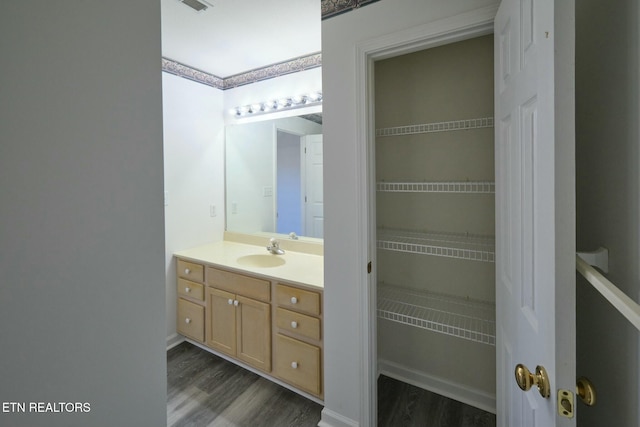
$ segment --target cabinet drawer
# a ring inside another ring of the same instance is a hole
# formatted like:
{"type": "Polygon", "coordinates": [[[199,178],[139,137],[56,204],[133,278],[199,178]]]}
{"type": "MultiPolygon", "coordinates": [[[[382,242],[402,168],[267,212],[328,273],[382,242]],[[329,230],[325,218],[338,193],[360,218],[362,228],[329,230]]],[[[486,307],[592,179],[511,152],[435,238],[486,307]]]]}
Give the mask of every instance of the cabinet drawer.
{"type": "Polygon", "coordinates": [[[201,284],[183,279],[178,279],[178,287],[177,291],[179,296],[182,296],[204,301],[204,286],[201,284]]]}
{"type": "Polygon", "coordinates": [[[178,302],[177,331],[181,334],[201,342],[204,342],[204,307],[180,298],[179,297],[178,302]]]}
{"type": "Polygon", "coordinates": [[[320,350],[319,348],[285,336],[277,334],[276,341],[276,372],[280,378],[298,387],[303,390],[316,395],[321,395],[321,385],[320,381],[321,377],[320,350]]]}
{"type": "Polygon", "coordinates": [[[271,301],[271,290],[269,281],[246,276],[210,267],[208,267],[206,273],[206,281],[207,285],[243,296],[256,299],[267,302],[271,301]]]}
{"type": "Polygon", "coordinates": [[[316,315],[320,315],[321,310],[320,303],[321,298],[319,293],[298,288],[278,284],[276,290],[276,301],[278,305],[290,308],[294,310],[316,315]]]}
{"type": "Polygon", "coordinates": [[[179,277],[198,282],[204,282],[204,268],[202,265],[193,263],[178,259],[177,264],[177,272],[179,277]]]}
{"type": "Polygon", "coordinates": [[[283,330],[316,340],[320,340],[320,320],[317,318],[298,313],[278,307],[276,311],[276,323],[277,327],[283,330]]]}

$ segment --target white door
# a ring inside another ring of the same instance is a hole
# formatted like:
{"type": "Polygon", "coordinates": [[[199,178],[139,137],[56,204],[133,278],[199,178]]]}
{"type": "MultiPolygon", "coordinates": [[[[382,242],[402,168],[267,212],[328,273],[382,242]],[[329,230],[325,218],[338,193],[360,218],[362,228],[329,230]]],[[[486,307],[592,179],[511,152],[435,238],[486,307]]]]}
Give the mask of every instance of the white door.
{"type": "Polygon", "coordinates": [[[278,130],[277,135],[276,188],[276,233],[287,234],[294,232],[299,235],[303,235],[304,216],[303,211],[303,190],[304,186],[302,157],[303,145],[302,136],[278,130]]]}
{"type": "Polygon", "coordinates": [[[323,147],[322,134],[304,136],[306,153],[305,158],[305,195],[304,199],[305,205],[305,227],[304,236],[323,238],[323,147]]]}
{"type": "Polygon", "coordinates": [[[497,376],[497,425],[503,427],[538,427],[575,426],[576,420],[558,414],[558,389],[575,392],[575,242],[574,149],[573,22],[574,6],[572,0],[503,0],[495,20],[494,34],[495,40],[496,238],[497,376]],[[524,364],[534,375],[537,365],[545,367],[550,387],[550,397],[542,397],[535,385],[525,393],[516,384],[514,372],[517,364],[524,364]]]}

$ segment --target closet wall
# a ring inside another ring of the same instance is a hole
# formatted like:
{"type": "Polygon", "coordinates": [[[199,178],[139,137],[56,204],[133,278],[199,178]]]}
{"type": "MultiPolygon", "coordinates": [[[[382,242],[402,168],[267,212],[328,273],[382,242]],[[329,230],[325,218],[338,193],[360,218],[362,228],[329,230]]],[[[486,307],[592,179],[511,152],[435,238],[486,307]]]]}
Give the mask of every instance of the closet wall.
{"type": "Polygon", "coordinates": [[[494,225],[493,36],[489,35],[375,62],[376,192],[378,311],[378,355],[380,372],[488,410],[495,411],[495,310],[494,225]]]}

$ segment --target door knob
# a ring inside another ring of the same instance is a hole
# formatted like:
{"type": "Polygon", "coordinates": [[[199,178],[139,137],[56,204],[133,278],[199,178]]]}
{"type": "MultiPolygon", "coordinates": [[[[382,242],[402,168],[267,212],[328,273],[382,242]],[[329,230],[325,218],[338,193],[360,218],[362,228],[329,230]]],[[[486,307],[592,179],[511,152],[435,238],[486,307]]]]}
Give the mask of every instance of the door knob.
{"type": "Polygon", "coordinates": [[[516,382],[523,391],[529,391],[533,385],[537,386],[539,392],[543,398],[549,398],[550,394],[550,387],[548,375],[544,367],[538,365],[536,368],[535,374],[531,373],[527,367],[522,364],[518,364],[515,369],[515,376],[516,382]]]}
{"type": "Polygon", "coordinates": [[[577,378],[577,394],[580,398],[583,403],[588,406],[594,406],[596,403],[596,391],[594,386],[592,382],[588,378],[584,377],[577,378]]]}

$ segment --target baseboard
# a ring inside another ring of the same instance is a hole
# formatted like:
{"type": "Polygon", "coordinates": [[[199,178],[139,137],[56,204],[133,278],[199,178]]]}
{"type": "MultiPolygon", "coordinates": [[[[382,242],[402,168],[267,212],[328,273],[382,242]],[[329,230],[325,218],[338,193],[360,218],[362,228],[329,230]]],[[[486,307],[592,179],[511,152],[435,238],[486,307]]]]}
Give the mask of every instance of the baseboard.
{"type": "Polygon", "coordinates": [[[176,333],[174,333],[166,338],[166,344],[167,348],[166,349],[167,351],[185,341],[184,337],[176,333]]]}
{"type": "Polygon", "coordinates": [[[321,420],[318,424],[318,427],[359,427],[359,423],[356,421],[349,418],[343,416],[325,407],[322,411],[321,416],[321,420]]]}
{"type": "Polygon", "coordinates": [[[378,372],[387,376],[438,394],[495,414],[496,412],[496,396],[458,383],[442,378],[429,375],[383,359],[378,359],[378,372]]]}

